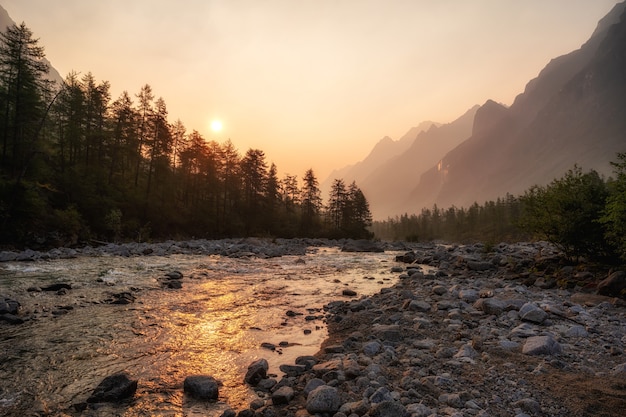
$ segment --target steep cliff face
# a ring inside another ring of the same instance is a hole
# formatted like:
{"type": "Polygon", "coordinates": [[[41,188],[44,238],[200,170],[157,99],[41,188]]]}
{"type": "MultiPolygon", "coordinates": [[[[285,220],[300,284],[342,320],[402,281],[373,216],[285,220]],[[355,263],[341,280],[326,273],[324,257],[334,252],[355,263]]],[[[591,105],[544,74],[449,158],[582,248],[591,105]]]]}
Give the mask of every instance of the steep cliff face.
{"type": "Polygon", "coordinates": [[[445,154],[470,136],[474,117],[479,106],[474,106],[453,122],[441,125],[434,125],[418,134],[412,144],[405,152],[392,158],[369,173],[359,185],[368,199],[374,218],[384,218],[390,215],[397,214],[398,202],[406,199],[407,195],[419,182],[421,175],[440,160],[445,154]]]}
{"type": "Polygon", "coordinates": [[[424,174],[403,207],[405,211],[419,212],[421,208],[437,204],[443,207],[452,205],[463,206],[503,196],[507,193],[519,194],[534,184],[546,184],[577,164],[584,169],[594,169],[606,175],[611,174],[610,161],[615,160],[616,153],[626,151],[626,30],[625,3],[620,3],[601,22],[590,40],[578,50],[551,61],[536,79],[529,82],[524,93],[517,97],[513,105],[507,109],[488,100],[476,114],[471,137],[443,157],[440,164],[424,174]]]}

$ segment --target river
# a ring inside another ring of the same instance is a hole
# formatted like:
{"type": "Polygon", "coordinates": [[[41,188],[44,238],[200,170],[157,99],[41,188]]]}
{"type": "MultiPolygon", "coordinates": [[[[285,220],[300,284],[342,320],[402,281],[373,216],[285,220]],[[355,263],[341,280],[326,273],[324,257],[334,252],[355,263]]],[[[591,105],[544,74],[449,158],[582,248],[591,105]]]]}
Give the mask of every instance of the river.
{"type": "Polygon", "coordinates": [[[187,255],[126,257],[106,256],[31,262],[8,262],[0,264],[0,294],[21,302],[22,316],[30,318],[22,325],[0,324],[0,416],[74,415],[99,416],[218,416],[227,408],[243,409],[257,395],[242,382],[247,366],[257,358],[266,358],[270,364],[270,373],[280,376],[279,364],[293,364],[297,356],[316,354],[327,335],[323,317],[323,306],[330,301],[349,298],[342,295],[342,289],[356,290],[357,297],[372,294],[395,283],[397,275],[390,272],[395,253],[345,253],[334,247],[309,248],[305,256],[286,256],[269,259],[187,255]],[[126,371],[140,382],[134,400],[121,406],[107,404],[78,413],[73,406],[84,402],[102,379],[119,371],[126,371]],[[218,401],[213,403],[195,402],[182,393],[184,377],[194,374],[210,374],[223,383],[218,401]],[[166,289],[159,279],[172,270],[183,273],[183,289],[166,289]],[[59,282],[71,284],[72,289],[58,292],[35,290],[59,282]],[[118,293],[131,293],[135,300],[128,304],[112,304],[118,293]],[[261,347],[262,342],[276,345],[276,351],[261,347]],[[298,314],[286,315],[289,310],[298,314]]]}

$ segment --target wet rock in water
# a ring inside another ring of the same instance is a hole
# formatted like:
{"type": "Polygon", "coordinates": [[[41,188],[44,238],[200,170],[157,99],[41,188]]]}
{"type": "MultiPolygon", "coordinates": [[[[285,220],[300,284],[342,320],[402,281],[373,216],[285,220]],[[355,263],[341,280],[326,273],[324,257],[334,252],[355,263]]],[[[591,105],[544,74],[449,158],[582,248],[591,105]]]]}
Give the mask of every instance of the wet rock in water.
{"type": "Polygon", "coordinates": [[[129,292],[120,292],[122,293],[113,294],[112,296],[113,298],[110,304],[117,304],[122,305],[129,304],[135,302],[136,298],[134,295],[129,292]]]}
{"type": "Polygon", "coordinates": [[[166,273],[164,276],[171,280],[180,280],[183,278],[183,274],[179,271],[173,271],[166,273]]]}
{"type": "Polygon", "coordinates": [[[268,342],[262,342],[260,346],[261,346],[261,348],[267,349],[273,351],[277,350],[276,349],[276,345],[272,343],[268,342]]]}
{"type": "Polygon", "coordinates": [[[249,384],[255,386],[263,379],[267,378],[267,372],[269,368],[268,360],[264,359],[258,359],[249,365],[246,374],[244,378],[244,382],[249,384]]]}
{"type": "Polygon", "coordinates": [[[384,247],[379,243],[374,241],[368,240],[349,240],[342,246],[341,251],[344,252],[384,252],[384,247]]]}
{"type": "Polygon", "coordinates": [[[522,353],[529,355],[535,356],[540,355],[552,355],[556,354],[561,353],[562,349],[560,344],[551,336],[547,335],[548,336],[537,336],[529,337],[524,344],[522,349],[522,353]]]}
{"type": "Polygon", "coordinates": [[[284,373],[288,376],[293,377],[299,376],[303,374],[307,371],[307,369],[305,365],[295,365],[283,364],[279,366],[280,371],[284,373]]]}
{"type": "Polygon", "coordinates": [[[168,273],[167,273],[162,277],[159,280],[164,288],[171,289],[182,289],[182,282],[183,274],[178,271],[173,271],[168,273]]]}
{"type": "Polygon", "coordinates": [[[334,413],[338,411],[341,405],[341,399],[338,391],[336,388],[326,385],[322,385],[310,392],[307,397],[306,406],[306,410],[311,414],[334,413]]]}
{"type": "Polygon", "coordinates": [[[87,403],[113,402],[118,402],[131,397],[136,393],[138,381],[136,380],[132,380],[127,373],[123,372],[105,378],[94,390],[91,396],[87,399],[87,403]]]}
{"type": "Polygon", "coordinates": [[[41,288],[42,291],[53,292],[58,292],[64,290],[71,290],[72,288],[70,284],[64,283],[56,283],[41,288]]]}
{"type": "Polygon", "coordinates": [[[213,377],[205,375],[193,375],[185,378],[184,383],[184,392],[194,398],[201,400],[217,400],[219,396],[219,382],[213,377]]]}
{"type": "Polygon", "coordinates": [[[605,296],[626,298],[626,271],[616,271],[608,276],[608,277],[599,283],[597,287],[597,293],[605,296]]]}

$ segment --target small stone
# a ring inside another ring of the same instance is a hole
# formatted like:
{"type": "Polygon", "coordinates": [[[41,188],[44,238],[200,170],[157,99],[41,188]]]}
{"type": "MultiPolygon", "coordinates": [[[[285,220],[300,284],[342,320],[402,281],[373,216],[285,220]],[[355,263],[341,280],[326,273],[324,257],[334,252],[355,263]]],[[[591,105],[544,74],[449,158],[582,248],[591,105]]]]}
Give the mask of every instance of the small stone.
{"type": "Polygon", "coordinates": [[[576,338],[584,338],[589,336],[589,334],[585,328],[586,327],[584,327],[580,325],[575,325],[570,328],[565,332],[565,336],[567,337],[576,338]]]}
{"type": "Polygon", "coordinates": [[[427,312],[431,311],[431,305],[428,303],[424,301],[411,300],[407,305],[407,309],[410,311],[427,312]]]}
{"type": "Polygon", "coordinates": [[[612,374],[617,375],[622,375],[626,376],[626,363],[623,363],[616,366],[612,369],[612,374]]]}
{"type": "Polygon", "coordinates": [[[363,353],[368,356],[372,357],[376,355],[381,351],[382,347],[381,343],[377,341],[370,341],[363,345],[363,353]]]}
{"type": "Polygon", "coordinates": [[[466,289],[468,290],[463,290],[459,291],[458,298],[468,303],[473,303],[477,301],[480,297],[478,291],[471,289],[466,289]]]}
{"type": "Polygon", "coordinates": [[[344,296],[353,297],[357,295],[357,294],[354,290],[348,289],[343,289],[342,294],[344,296]]]}
{"type": "Polygon", "coordinates": [[[515,402],[512,405],[517,408],[519,408],[526,412],[530,413],[534,415],[542,415],[542,410],[540,404],[534,400],[529,398],[525,398],[515,402]]]}
{"type": "Polygon", "coordinates": [[[369,413],[370,417],[402,417],[406,415],[407,411],[405,407],[401,403],[394,401],[384,401],[374,405],[371,409],[369,413]]]}

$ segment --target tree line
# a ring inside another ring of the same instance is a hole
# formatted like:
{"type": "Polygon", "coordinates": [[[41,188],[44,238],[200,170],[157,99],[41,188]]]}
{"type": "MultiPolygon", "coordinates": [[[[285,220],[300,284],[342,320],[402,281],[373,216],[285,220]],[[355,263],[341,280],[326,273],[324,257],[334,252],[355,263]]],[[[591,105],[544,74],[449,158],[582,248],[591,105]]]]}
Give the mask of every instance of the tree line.
{"type": "Polygon", "coordinates": [[[279,179],[276,164],[269,164],[262,149],[249,149],[242,155],[230,140],[223,143],[206,140],[196,129],[189,132],[181,121],[169,122],[166,103],[146,83],[135,96],[125,91],[114,100],[111,96],[109,82],[96,80],[92,74],[69,73],[60,87],[47,79],[48,66],[44,62],[44,50],[24,23],[9,27],[0,36],[0,132],[2,139],[0,162],[0,245],[66,245],[88,240],[136,240],[197,237],[271,236],[280,237],[370,237],[371,216],[366,198],[355,183],[348,185],[336,179],[327,206],[323,203],[317,178],[311,168],[301,178],[288,174],[279,179]]]}
{"type": "Polygon", "coordinates": [[[619,153],[612,163],[615,176],[605,179],[595,170],[584,171],[576,165],[561,177],[544,186],[534,185],[522,195],[516,197],[509,195],[502,199],[487,202],[482,205],[475,203],[468,209],[453,207],[443,210],[435,206],[431,209],[423,209],[420,215],[404,215],[373,223],[372,229],[377,237],[396,240],[439,240],[457,242],[480,241],[492,244],[505,241],[522,241],[541,239],[553,243],[571,260],[585,259],[590,261],[615,264],[626,261],[626,153],[619,153]]]}

